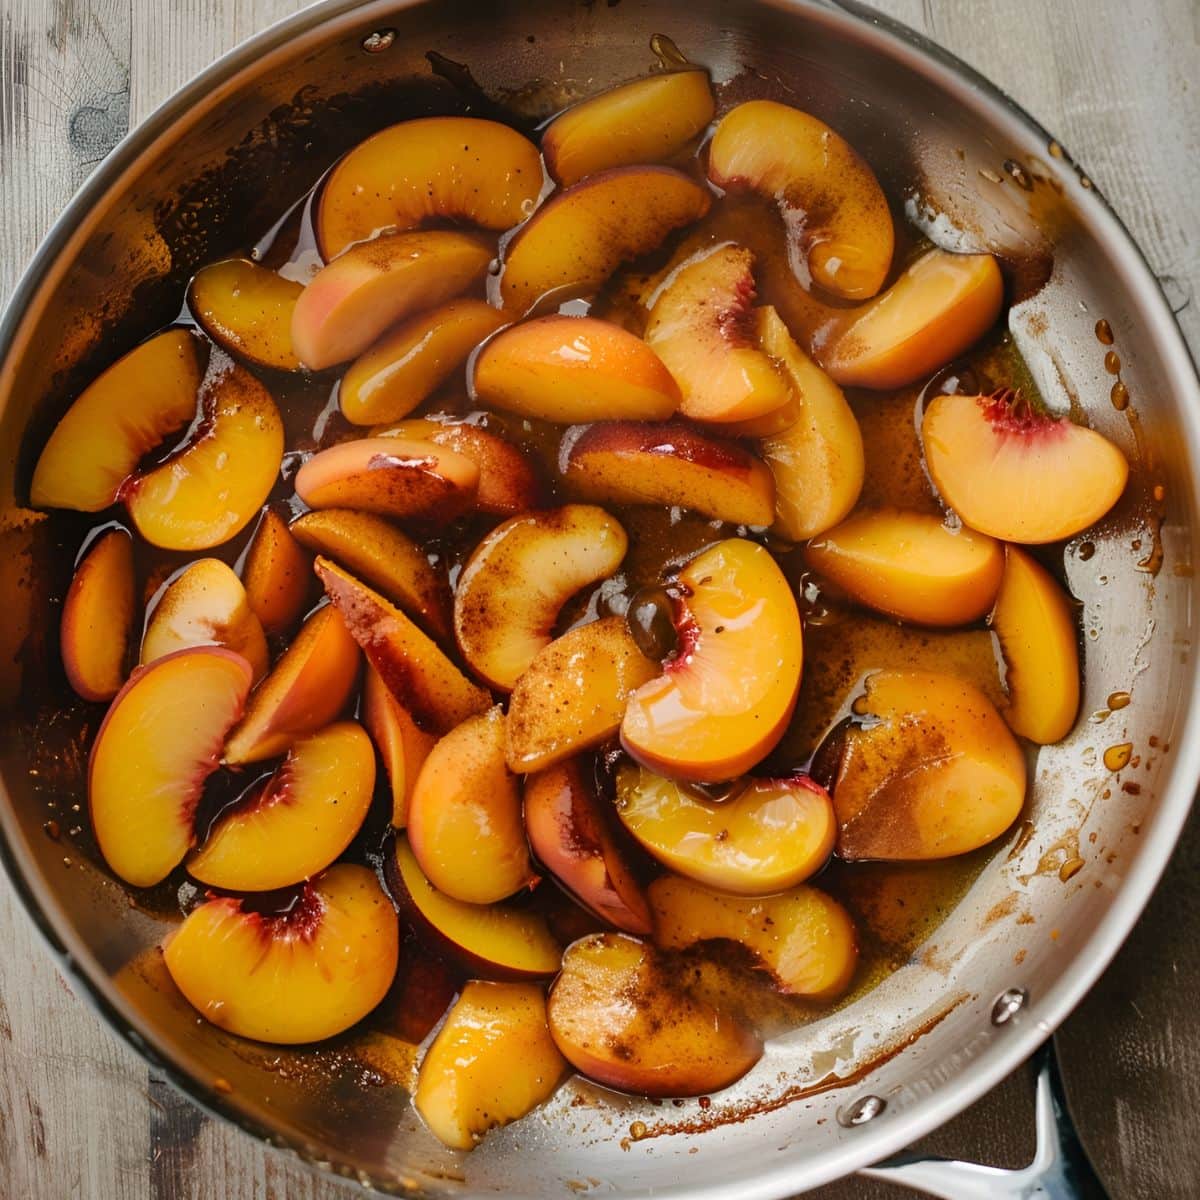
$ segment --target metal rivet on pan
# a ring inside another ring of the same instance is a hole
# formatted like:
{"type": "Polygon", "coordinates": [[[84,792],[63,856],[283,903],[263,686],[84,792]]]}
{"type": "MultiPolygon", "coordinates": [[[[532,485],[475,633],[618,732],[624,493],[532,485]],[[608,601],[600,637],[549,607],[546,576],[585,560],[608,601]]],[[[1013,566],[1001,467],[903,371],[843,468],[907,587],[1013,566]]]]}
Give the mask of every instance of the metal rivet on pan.
{"type": "Polygon", "coordinates": [[[368,53],[379,53],[391,47],[396,37],[396,32],[393,28],[373,32],[364,38],[361,43],[361,48],[368,53]]]}
{"type": "Polygon", "coordinates": [[[837,1115],[838,1123],[844,1127],[850,1128],[866,1124],[881,1114],[886,1108],[886,1101],[877,1095],[869,1094],[861,1097],[838,1110],[837,1115]]]}
{"type": "Polygon", "coordinates": [[[999,995],[993,1005],[991,1019],[993,1025],[1000,1026],[1006,1024],[1018,1013],[1028,1000],[1028,993],[1025,988],[1008,988],[999,995]]]}

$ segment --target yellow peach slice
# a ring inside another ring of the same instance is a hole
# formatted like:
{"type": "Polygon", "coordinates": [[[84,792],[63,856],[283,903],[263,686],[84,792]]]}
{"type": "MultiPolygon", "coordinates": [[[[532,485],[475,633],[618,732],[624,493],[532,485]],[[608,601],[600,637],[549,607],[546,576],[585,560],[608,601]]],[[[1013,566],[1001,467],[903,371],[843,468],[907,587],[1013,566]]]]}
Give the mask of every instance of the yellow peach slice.
{"type": "Polygon", "coordinates": [[[434,443],[393,438],[367,438],[340,443],[319,452],[302,465],[295,478],[296,494],[311,508],[346,508],[428,522],[446,522],[461,514],[472,505],[478,484],[479,469],[471,459],[434,443]]]}
{"type": "Polygon", "coordinates": [[[1004,391],[991,396],[946,395],[936,397],[925,411],[921,432],[929,474],[945,502],[972,528],[1008,541],[1037,544],[1065,539],[1095,523],[1111,509],[1124,491],[1129,471],[1127,459],[1113,443],[1089,428],[1037,412],[1017,393],[1004,391]]]}
{"type": "Polygon", "coordinates": [[[508,244],[499,287],[505,308],[518,315],[525,314],[547,294],[587,293],[596,291],[621,263],[654,250],[674,230],[706,215],[710,205],[709,194],[688,176],[671,168],[658,166],[630,166],[600,172],[563,191],[544,203],[508,244]]]}
{"type": "Polygon", "coordinates": [[[489,1130],[522,1118],[554,1092],[568,1067],[551,1038],[547,1023],[545,995],[540,985],[473,981],[467,983],[421,1063],[413,1103],[431,1130],[445,1145],[458,1150],[471,1150],[489,1130]]]}
{"type": "Polygon", "coordinates": [[[294,307],[304,286],[246,259],[230,259],[202,268],[193,278],[188,291],[188,304],[201,327],[222,348],[259,366],[288,371],[298,370],[300,365],[292,346],[291,325],[294,307]]]}
{"type": "Polygon", "coordinates": [[[615,324],[590,317],[551,315],[514,325],[486,343],[475,360],[471,386],[476,399],[487,406],[538,419],[562,423],[621,418],[660,420],[671,416],[679,405],[679,390],[672,375],[642,339],[615,324]]]}
{"type": "Polygon", "coordinates": [[[621,740],[627,752],[650,769],[675,778],[704,782],[722,781],[746,773],[775,746],[789,721],[798,696],[802,662],[801,624],[794,596],[780,569],[765,548],[741,539],[728,539],[699,554],[679,573],[676,622],[681,648],[657,678],[631,695],[621,727],[621,740]]]}
{"type": "Polygon", "coordinates": [[[755,295],[752,252],[727,242],[686,259],[667,278],[653,299],[645,331],[646,342],[660,357],[681,388],[680,413],[696,420],[724,423],[741,423],[771,414],[790,401],[788,384],[755,339],[752,306],[755,295]]]}
{"type": "Polygon", "coordinates": [[[289,530],[287,521],[274,507],[268,507],[264,511],[250,543],[242,569],[242,580],[250,607],[268,635],[289,632],[308,606],[313,582],[310,556],[302,549],[289,530]]]}
{"type": "Polygon", "coordinates": [[[569,186],[590,175],[609,168],[666,161],[680,151],[711,122],[714,112],[714,102],[707,72],[695,68],[652,75],[607,90],[571,106],[553,120],[542,135],[542,151],[549,174],[562,186],[569,186]]]}
{"type": "Polygon", "coordinates": [[[150,616],[142,642],[140,662],[144,665],[178,650],[197,645],[219,645],[238,653],[250,663],[255,683],[266,674],[269,664],[269,653],[262,626],[250,608],[244,587],[232,570],[217,558],[199,559],[185,569],[165,591],[150,616]]]}
{"type": "Polygon", "coordinates": [[[651,946],[625,934],[597,933],[573,943],[563,956],[562,971],[550,992],[547,1009],[552,1037],[568,1061],[585,1076],[614,1089],[653,1097],[709,1094],[730,1085],[752,1068],[762,1054],[762,1044],[750,1029],[687,992],[679,976],[651,946]]]}
{"type": "Polygon", "coordinates": [[[388,521],[372,514],[345,509],[333,508],[304,514],[290,524],[291,534],[307,549],[335,560],[373,586],[436,637],[447,638],[451,635],[449,586],[431,565],[419,546],[388,521]]]}
{"type": "Polygon", "coordinates": [[[384,867],[386,879],[398,906],[420,935],[429,940],[444,956],[474,977],[505,981],[547,978],[559,971],[562,948],[550,932],[543,916],[533,909],[502,904],[478,905],[456,900],[436,890],[426,878],[405,838],[397,835],[392,853],[386,856],[384,867]]]}
{"type": "Polygon", "coordinates": [[[973,850],[995,839],[1013,823],[1022,808],[1027,773],[1023,753],[994,707],[975,686],[948,675],[915,671],[890,671],[869,675],[856,710],[875,718],[873,723],[849,728],[832,792],[839,828],[837,851],[842,858],[905,861],[948,857],[973,850]]]}
{"type": "Polygon", "coordinates": [[[917,260],[879,297],[850,314],[836,318],[818,354],[822,367],[841,385],[893,390],[923,379],[968,349],[995,323],[1003,302],[1003,279],[992,255],[957,255],[934,248],[917,260]]]}
{"type": "Polygon", "coordinates": [[[102,534],[88,550],[76,569],[63,604],[60,639],[63,664],[71,687],[83,700],[108,701],[118,693],[125,679],[135,599],[135,585],[132,541],[126,529],[115,527],[102,534]]]}
{"type": "Polygon", "coordinates": [[[623,527],[603,509],[587,505],[569,505],[505,520],[479,543],[459,576],[454,601],[454,625],[459,647],[470,668],[492,688],[509,692],[543,647],[552,642],[551,632],[560,609],[573,593],[614,573],[624,557],[628,541],[623,527]]]}
{"type": "Polygon", "coordinates": [[[284,448],[283,422],[270,394],[254,376],[238,365],[210,372],[201,392],[206,419],[185,447],[158,467],[128,479],[120,492],[138,532],[147,542],[166,549],[196,551],[220,545],[240,532],[262,507],[278,477],[284,448]]]}
{"type": "Polygon", "coordinates": [[[654,881],[647,890],[653,913],[655,942],[663,948],[683,950],[699,942],[717,940],[737,942],[750,953],[783,993],[830,1001],[845,992],[853,979],[858,957],[856,930],[850,916],[838,902],[814,887],[802,886],[778,895],[748,899],[712,891],[686,879],[665,875],[654,881]]]}
{"type": "Polygon", "coordinates": [[[773,307],[758,309],[758,334],[761,347],[774,361],[790,387],[796,406],[792,421],[783,429],[769,433],[760,443],[760,451],[775,480],[776,531],[794,541],[804,541],[839,523],[853,508],[861,494],[865,469],[863,440],[858,423],[840,388],[800,349],[773,307]]]}
{"type": "Polygon", "coordinates": [[[145,455],[193,419],[201,373],[198,338],[185,329],[172,328],[147,340],[109,367],[78,396],[55,429],[36,463],[29,500],[33,507],[60,507],[95,513],[115,503],[121,486],[145,455]]]}
{"type": "Polygon", "coordinates": [[[658,675],[659,665],[641,653],[623,617],[610,616],[576,627],[543,647],[516,681],[510,697],[506,727],[506,755],[510,769],[519,773],[536,772],[609,738],[619,730],[629,694],[658,675]]]}
{"type": "Polygon", "coordinates": [[[113,701],[93,745],[89,766],[88,800],[92,826],[101,853],[114,874],[135,887],[149,887],[160,882],[181,862],[194,840],[193,818],[206,778],[217,768],[226,732],[240,716],[251,684],[250,667],[242,657],[219,647],[200,647],[180,651],[135,671],[113,701]]]}
{"type": "Polygon", "coordinates": [[[358,648],[336,609],[326,605],[310,616],[274,668],[252,694],[245,717],[225,745],[224,760],[234,765],[255,762],[284,753],[298,737],[321,729],[340,715],[356,685],[359,666],[358,648]]]}
{"type": "Polygon", "coordinates": [[[805,553],[809,565],[861,604],[904,620],[932,626],[959,626],[982,618],[994,603],[1004,569],[1004,549],[993,539],[965,528],[952,529],[936,514],[892,510],[857,513],[809,543],[805,553]]]}
{"type": "Polygon", "coordinates": [[[708,177],[722,189],[748,188],[777,203],[788,230],[792,265],[805,264],[806,272],[817,285],[844,299],[866,299],[876,294],[888,273],[894,248],[894,230],[887,200],[872,170],[845,139],[820,120],[796,108],[768,100],[753,100],[736,106],[722,118],[709,145],[708,177]]]}
{"type": "Polygon", "coordinates": [[[419,310],[430,308],[456,296],[483,277],[492,255],[484,241],[472,235],[445,230],[391,234],[351,246],[318,272],[296,301],[291,326],[292,345],[301,362],[311,370],[320,370],[359,357],[392,325],[419,310]]]}
{"type": "Polygon", "coordinates": [[[1011,701],[1003,716],[1014,731],[1040,745],[1058,742],[1071,731],[1078,713],[1080,694],[1080,672],[1077,623],[1072,601],[1052,576],[1026,553],[1012,545],[1006,546],[1004,575],[989,622],[999,640],[1005,668],[1005,684],[1011,701]]]}
{"type": "Polygon", "coordinates": [[[438,739],[419,727],[411,714],[392,694],[372,667],[367,667],[363,695],[363,720],[378,749],[388,775],[392,797],[392,826],[402,828],[406,825],[411,797],[421,767],[438,739]]]}
{"type": "Polygon", "coordinates": [[[534,882],[521,815],[521,798],[518,782],[505,763],[504,713],[498,706],[463,722],[437,742],[421,767],[409,803],[407,822],[408,841],[424,875],[438,891],[454,899],[481,905],[504,899],[534,882]]]}
{"type": "Polygon", "coordinates": [[[537,148],[519,133],[497,122],[465,117],[433,117],[406,121],[389,127],[362,142],[339,161],[322,187],[315,225],[321,252],[328,261],[352,242],[362,241],[382,229],[410,229],[431,218],[453,219],[499,231],[512,227],[528,216],[541,191],[543,176],[537,148]]]}
{"type": "Polygon", "coordinates": [[[413,411],[465,363],[475,346],[509,322],[504,313],[479,299],[457,299],[430,311],[416,314],[383,336],[351,364],[339,385],[338,400],[342,413],[352,424],[367,425],[398,420],[413,411]]]}
{"type": "Polygon", "coordinates": [[[173,980],[190,1004],[209,1022],[235,1035],[276,1044],[297,1044],[317,1041],[339,1034],[366,1016],[384,998],[395,974],[399,957],[399,933],[394,911],[370,870],[358,865],[338,864],[304,886],[296,902],[282,913],[261,913],[249,908],[243,898],[221,896],[196,908],[164,943],[164,960],[173,980]]]}

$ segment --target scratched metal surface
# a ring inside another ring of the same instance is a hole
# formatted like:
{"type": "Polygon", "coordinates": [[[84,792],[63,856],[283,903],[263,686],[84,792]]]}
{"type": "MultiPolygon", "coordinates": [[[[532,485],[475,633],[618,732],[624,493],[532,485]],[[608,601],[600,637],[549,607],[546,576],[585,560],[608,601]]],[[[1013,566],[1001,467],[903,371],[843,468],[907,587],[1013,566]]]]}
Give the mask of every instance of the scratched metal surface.
{"type": "MultiPolygon", "coordinates": [[[[1200,0],[1152,0],[1134,7],[1111,0],[883,0],[877,6],[933,37],[992,77],[1053,130],[1099,185],[1138,238],[1179,312],[1194,350],[1200,350],[1200,211],[1200,87],[1193,77],[1200,54],[1200,0]]],[[[67,989],[10,897],[0,892],[0,1195],[45,1200],[79,1196],[107,1200],[333,1200],[355,1194],[350,1187],[318,1180],[285,1155],[258,1146],[231,1128],[207,1119],[146,1069],[67,989]]],[[[4,296],[66,198],[122,135],[189,76],[235,42],[300,6],[295,0],[0,0],[0,297],[4,296]]],[[[1082,1134],[1115,1198],[1185,1199],[1200,1192],[1200,1141],[1192,1132],[1200,1101],[1200,1037],[1193,1014],[1200,977],[1200,946],[1192,933],[1200,906],[1200,822],[1193,822],[1154,901],[1118,960],[1059,1036],[1064,1069],[1082,1134]]],[[[1031,1155],[1031,1076],[1023,1067],[985,1099],[920,1145],[925,1150],[1004,1165],[1023,1163],[1031,1155]]],[[[812,1193],[822,1200],[883,1200],[898,1193],[884,1184],[849,1181],[812,1193]]]]}

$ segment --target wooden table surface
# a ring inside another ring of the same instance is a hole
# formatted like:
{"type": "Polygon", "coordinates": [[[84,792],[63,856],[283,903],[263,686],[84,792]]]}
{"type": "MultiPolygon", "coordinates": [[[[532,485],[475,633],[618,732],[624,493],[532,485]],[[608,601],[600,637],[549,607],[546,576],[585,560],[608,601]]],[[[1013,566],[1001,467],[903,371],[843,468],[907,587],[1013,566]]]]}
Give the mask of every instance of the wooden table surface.
{"type": "MultiPolygon", "coordinates": [[[[1200,347],[1200,148],[1200,0],[882,0],[877,6],[938,40],[996,81],[1045,124],[1084,166],[1133,231],[1173,301],[1195,352],[1200,347]]],[[[153,1073],[68,990],[25,917],[0,886],[0,1197],[30,1200],[344,1200],[358,1189],[317,1178],[290,1157],[256,1144],[230,1126],[209,1120],[153,1073]]],[[[190,76],[232,45],[301,6],[298,0],[0,0],[0,299],[8,294],[37,243],[71,193],[123,135],[190,76]]],[[[1200,1194],[1200,1030],[1194,1016],[1200,984],[1200,824],[1194,821],[1154,902],[1115,964],[1059,1036],[1065,1075],[1082,1134],[1114,1197],[1188,1200],[1200,1194]]],[[[924,1149],[1009,1166],[1027,1161],[1031,1148],[1031,1080],[1026,1068],[922,1145],[924,1149]]],[[[883,1184],[849,1181],[814,1193],[823,1200],[885,1200],[899,1192],[883,1184]]]]}

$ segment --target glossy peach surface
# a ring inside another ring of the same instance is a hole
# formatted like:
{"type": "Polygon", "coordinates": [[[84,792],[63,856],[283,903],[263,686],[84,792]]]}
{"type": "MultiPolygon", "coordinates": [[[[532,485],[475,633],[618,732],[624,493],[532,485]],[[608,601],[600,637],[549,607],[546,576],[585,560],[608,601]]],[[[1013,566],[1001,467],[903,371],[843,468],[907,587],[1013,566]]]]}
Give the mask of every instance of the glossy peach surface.
{"type": "Polygon", "coordinates": [[[194,277],[188,290],[188,304],[196,319],[211,338],[229,352],[259,366],[288,371],[298,370],[300,365],[292,345],[291,325],[294,308],[304,286],[246,259],[231,259],[202,268],[194,277]]]}
{"type": "Polygon", "coordinates": [[[368,666],[365,673],[362,708],[363,721],[378,750],[388,777],[392,798],[391,824],[397,828],[406,826],[411,797],[420,769],[438,739],[419,727],[413,717],[388,689],[374,668],[368,666]]]}
{"type": "Polygon", "coordinates": [[[264,510],[249,546],[242,569],[242,581],[249,605],[267,634],[278,634],[290,631],[298,622],[313,590],[311,560],[291,534],[286,520],[273,506],[264,510]]]}
{"type": "Polygon", "coordinates": [[[60,645],[64,669],[71,687],[85,701],[105,701],[116,695],[125,680],[135,601],[133,546],[127,530],[116,527],[101,535],[90,548],[75,570],[64,601],[60,630],[60,645]]]}

